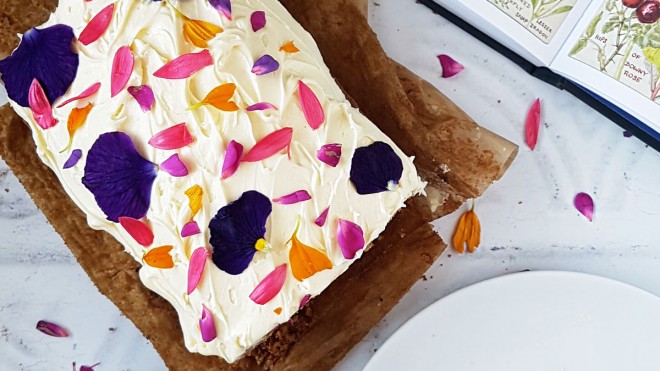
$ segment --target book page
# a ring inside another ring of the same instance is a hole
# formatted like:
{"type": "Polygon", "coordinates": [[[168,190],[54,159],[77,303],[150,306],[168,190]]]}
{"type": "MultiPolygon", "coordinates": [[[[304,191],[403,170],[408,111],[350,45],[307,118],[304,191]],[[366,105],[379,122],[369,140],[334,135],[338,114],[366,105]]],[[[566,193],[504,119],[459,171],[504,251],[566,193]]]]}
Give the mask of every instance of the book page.
{"type": "Polygon", "coordinates": [[[533,35],[545,43],[549,43],[556,34],[574,7],[577,0],[490,0],[488,1],[505,13],[533,35]]]}

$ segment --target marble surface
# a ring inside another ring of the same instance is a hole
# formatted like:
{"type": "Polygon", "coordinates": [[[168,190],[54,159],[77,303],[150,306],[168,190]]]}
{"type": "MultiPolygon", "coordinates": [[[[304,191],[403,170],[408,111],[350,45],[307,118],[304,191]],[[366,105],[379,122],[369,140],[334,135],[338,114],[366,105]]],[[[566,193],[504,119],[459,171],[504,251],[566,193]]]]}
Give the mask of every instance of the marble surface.
{"type": "MultiPolygon", "coordinates": [[[[660,154],[634,138],[624,138],[620,128],[571,96],[531,77],[499,55],[414,1],[376,0],[370,6],[370,21],[389,55],[431,82],[456,102],[480,124],[521,145],[520,153],[508,173],[477,201],[477,211],[483,226],[482,244],[475,254],[459,256],[449,249],[379,325],[336,367],[339,371],[361,369],[387,338],[408,319],[433,302],[460,288],[491,277],[527,269],[569,270],[592,273],[621,280],[660,296],[660,154]],[[536,97],[542,99],[543,113],[539,143],[534,153],[524,146],[522,125],[526,111],[536,97]],[[572,198],[578,192],[589,192],[596,202],[596,218],[591,224],[572,207],[572,198]],[[441,53],[450,54],[466,66],[466,70],[455,78],[443,79],[435,56],[441,53]]],[[[0,345],[0,370],[69,370],[73,361],[87,365],[102,362],[95,370],[163,370],[165,366],[150,344],[110,301],[99,293],[4,163],[0,161],[0,345]],[[64,339],[46,337],[33,328],[41,318],[58,322],[70,331],[71,337],[64,339]]],[[[448,241],[461,210],[433,223],[439,233],[448,241]]]]}

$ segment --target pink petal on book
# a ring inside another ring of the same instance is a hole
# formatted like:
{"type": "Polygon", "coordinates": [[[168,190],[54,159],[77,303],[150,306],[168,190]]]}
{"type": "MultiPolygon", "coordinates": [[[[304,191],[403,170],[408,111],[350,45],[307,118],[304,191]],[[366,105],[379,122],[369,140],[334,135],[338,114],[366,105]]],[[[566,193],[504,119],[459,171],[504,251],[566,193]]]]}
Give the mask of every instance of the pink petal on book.
{"type": "Polygon", "coordinates": [[[209,256],[209,251],[204,247],[200,247],[195,250],[192,255],[190,261],[188,271],[187,294],[189,295],[195,290],[199,283],[202,277],[206,262],[209,256]]]}
{"type": "Polygon", "coordinates": [[[298,92],[299,101],[305,118],[311,128],[315,130],[319,128],[325,119],[323,108],[316,95],[303,81],[299,81],[298,92]]]}
{"type": "Polygon", "coordinates": [[[282,264],[276,268],[261,281],[249,296],[251,300],[257,304],[264,305],[274,298],[280,291],[284,284],[287,273],[287,264],[282,264]]]}
{"type": "Polygon", "coordinates": [[[279,197],[272,200],[275,203],[286,205],[293,204],[309,200],[311,199],[311,195],[305,190],[299,190],[290,194],[279,197]]]}
{"type": "Polygon", "coordinates": [[[594,203],[592,198],[589,194],[585,193],[578,193],[574,199],[574,205],[577,210],[582,214],[591,222],[593,221],[594,211],[594,203]]]}
{"type": "Polygon", "coordinates": [[[153,233],[150,227],[145,223],[140,220],[129,217],[119,217],[118,219],[120,224],[128,233],[133,239],[141,245],[146,247],[152,244],[154,239],[153,233]]]}
{"type": "Polygon", "coordinates": [[[339,219],[338,224],[337,237],[339,246],[345,259],[353,259],[358,251],[364,248],[365,242],[362,230],[360,226],[347,220],[339,219]]]}
{"type": "Polygon", "coordinates": [[[206,306],[202,305],[203,308],[201,317],[199,321],[199,324],[202,337],[202,340],[207,343],[214,340],[217,336],[213,315],[209,309],[206,306]]]}
{"type": "Polygon", "coordinates": [[[162,170],[174,177],[182,177],[188,175],[189,172],[185,164],[180,159],[178,154],[174,154],[160,164],[160,170],[162,170]]]}
{"type": "Polygon", "coordinates": [[[268,135],[258,142],[255,145],[242,159],[243,162],[257,162],[272,156],[276,154],[284,149],[289,147],[292,139],[293,129],[289,127],[286,127],[278,130],[268,135]]]}
{"type": "Polygon", "coordinates": [[[181,233],[181,237],[186,238],[184,237],[189,237],[200,233],[201,232],[197,222],[193,221],[186,223],[182,228],[181,233]]]}
{"type": "Polygon", "coordinates": [[[155,101],[155,97],[152,89],[147,85],[142,85],[140,86],[130,86],[127,90],[132,97],[137,101],[141,108],[142,112],[147,112],[151,110],[155,101]]]}
{"type": "Polygon", "coordinates": [[[69,99],[63,102],[59,105],[58,104],[57,108],[60,108],[72,102],[86,98],[91,96],[98,92],[101,86],[101,82],[97,82],[85,90],[77,96],[69,99]]]}
{"type": "Polygon", "coordinates": [[[122,91],[130,78],[134,65],[134,58],[129,46],[123,46],[119,48],[114,57],[111,76],[111,97],[115,97],[118,93],[122,91]]]}
{"type": "Polygon", "coordinates": [[[436,56],[439,60],[442,67],[442,77],[447,78],[451,77],[459,73],[464,70],[464,66],[449,56],[444,54],[436,56]]]}
{"type": "Polygon", "coordinates": [[[35,78],[33,79],[28,92],[28,98],[29,106],[32,112],[33,118],[40,127],[45,130],[55,126],[59,121],[53,117],[52,108],[46,95],[39,81],[35,78]]]}
{"type": "Polygon", "coordinates": [[[265,12],[263,11],[256,11],[254,12],[253,12],[250,18],[252,28],[255,33],[264,27],[265,27],[266,23],[266,19],[265,12]]]}
{"type": "Polygon", "coordinates": [[[207,49],[199,52],[186,54],[180,56],[169,62],[156,71],[155,71],[153,75],[160,78],[169,79],[184,79],[189,77],[198,71],[213,64],[213,59],[207,49]]]}
{"type": "Polygon", "coordinates": [[[239,143],[233,140],[228,144],[222,168],[222,173],[221,177],[223,180],[228,178],[234,174],[238,168],[240,164],[243,151],[243,146],[239,143]]]}
{"type": "Polygon", "coordinates": [[[532,106],[529,110],[527,114],[525,125],[525,136],[526,142],[530,149],[534,150],[537,143],[540,125],[541,107],[539,99],[536,99],[532,106]]]}
{"type": "Polygon", "coordinates": [[[330,207],[328,206],[315,220],[315,222],[314,222],[317,226],[322,227],[325,225],[329,210],[330,207]]]}
{"type": "Polygon", "coordinates": [[[104,8],[97,14],[96,14],[83,30],[78,38],[79,41],[84,45],[88,45],[97,40],[103,35],[109,26],[113,15],[115,4],[113,3],[104,8]]]}
{"type": "Polygon", "coordinates": [[[150,139],[148,143],[155,148],[165,150],[172,150],[184,147],[192,143],[194,139],[188,130],[185,123],[181,123],[161,131],[156,134],[150,139]]]}
{"type": "Polygon", "coordinates": [[[36,324],[36,329],[47,335],[55,337],[68,337],[69,335],[65,329],[58,325],[47,321],[41,320],[36,324]]]}
{"type": "Polygon", "coordinates": [[[261,111],[270,109],[277,110],[279,109],[271,103],[264,102],[260,102],[252,105],[246,108],[246,111],[250,112],[255,111],[261,111]]]}
{"type": "Polygon", "coordinates": [[[341,144],[336,143],[334,144],[327,144],[322,146],[317,152],[317,157],[319,160],[332,167],[336,167],[340,161],[341,153],[341,144]]]}

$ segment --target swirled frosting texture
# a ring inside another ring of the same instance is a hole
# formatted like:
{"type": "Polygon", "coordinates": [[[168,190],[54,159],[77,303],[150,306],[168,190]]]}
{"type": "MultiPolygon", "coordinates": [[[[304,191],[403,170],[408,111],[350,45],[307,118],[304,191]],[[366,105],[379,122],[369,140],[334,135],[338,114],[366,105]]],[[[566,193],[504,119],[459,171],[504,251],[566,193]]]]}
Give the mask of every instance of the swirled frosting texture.
{"type": "MultiPolygon", "coordinates": [[[[43,131],[33,119],[30,110],[11,102],[13,107],[31,127],[40,157],[57,175],[68,194],[86,214],[90,227],[111,233],[137,261],[141,262],[147,249],[135,242],[119,224],[108,221],[91,194],[81,183],[87,152],[101,133],[120,131],[129,134],[143,156],[157,165],[177,152],[191,173],[178,179],[160,170],[154,184],[147,216],[156,238],[151,246],[172,245],[173,269],[161,269],[143,265],[138,274],[146,286],[168,300],[178,313],[187,349],[207,355],[217,355],[232,363],[294,314],[305,295],[317,296],[355,260],[345,259],[337,243],[337,218],[353,221],[362,228],[367,244],[378,236],[407,198],[422,191],[423,185],[412,163],[377,127],[351,106],[325,66],[315,42],[276,0],[233,0],[232,21],[227,20],[204,0],[181,1],[174,4],[187,16],[221,26],[225,30],[207,43],[215,63],[184,80],[168,80],[154,77],[153,73],[167,62],[183,54],[202,50],[190,43],[182,34],[182,19],[167,4],[140,0],[118,0],[110,26],[99,40],[87,46],[76,43],[80,58],[78,74],[71,88],[54,106],[100,81],[103,86],[98,94],[88,99],[53,110],[60,125],[43,131]],[[273,204],[273,211],[268,220],[266,238],[273,247],[269,252],[257,252],[251,264],[242,274],[233,276],[218,269],[209,260],[200,283],[190,295],[186,294],[188,267],[192,251],[199,247],[209,247],[209,222],[219,209],[249,190],[256,190],[272,199],[301,189],[310,192],[311,200],[291,205],[273,204]],[[402,160],[404,169],[399,185],[391,191],[359,196],[349,180],[350,160],[356,148],[368,145],[375,141],[387,142],[402,160]],[[256,305],[248,296],[262,279],[276,267],[288,261],[289,243],[298,215],[302,220],[297,239],[326,252],[333,266],[300,282],[288,271],[284,286],[274,299],[264,305],[256,305]],[[232,140],[240,141],[248,151],[259,139],[282,127],[294,128],[289,158],[283,153],[258,162],[242,164],[230,179],[221,180],[222,166],[227,144],[232,140]],[[127,86],[149,85],[155,93],[155,104],[151,111],[145,113],[125,89],[114,98],[110,96],[112,56],[123,45],[131,45],[136,63],[127,86]],[[175,151],[158,150],[146,144],[154,134],[177,123],[186,123],[195,143],[175,151]],[[72,149],[82,149],[83,157],[74,168],[62,170],[71,150],[60,152],[68,144],[67,117],[74,106],[82,107],[90,102],[94,105],[85,124],[74,135],[72,149]],[[297,97],[298,83],[301,79],[315,92],[324,108],[326,120],[317,131],[307,125],[297,97]],[[224,112],[209,106],[188,110],[190,106],[200,102],[211,89],[229,81],[238,87],[232,99],[241,108],[235,112],[224,112]],[[182,239],[181,228],[192,219],[185,191],[197,183],[204,191],[202,209],[194,218],[202,230],[200,234],[182,239]],[[342,157],[337,167],[331,167],[316,159],[316,150],[327,143],[342,143],[342,157]],[[209,343],[202,341],[199,324],[203,304],[213,313],[218,337],[209,343]],[[253,62],[264,54],[272,55],[281,65],[277,71],[260,77],[250,72],[253,62]],[[254,33],[250,24],[250,15],[257,10],[265,11],[267,26],[254,33]],[[270,102],[280,109],[248,112],[244,108],[258,102],[270,102]],[[330,210],[325,227],[315,226],[314,221],[330,204],[330,210]],[[301,51],[286,54],[278,49],[291,40],[301,51]]],[[[71,25],[78,36],[94,15],[112,2],[107,0],[60,0],[59,7],[44,26],[60,23],[71,25]]]]}

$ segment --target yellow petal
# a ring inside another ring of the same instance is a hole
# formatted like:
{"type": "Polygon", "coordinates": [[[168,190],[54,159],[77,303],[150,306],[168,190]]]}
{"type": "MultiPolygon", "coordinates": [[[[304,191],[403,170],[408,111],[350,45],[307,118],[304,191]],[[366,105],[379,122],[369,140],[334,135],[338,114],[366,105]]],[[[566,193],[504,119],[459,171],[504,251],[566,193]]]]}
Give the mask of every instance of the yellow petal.
{"type": "Polygon", "coordinates": [[[301,281],[312,276],[318,272],[323,270],[332,268],[332,263],[324,253],[316,249],[304,244],[297,239],[297,233],[300,222],[299,220],[291,239],[291,249],[289,254],[290,266],[294,277],[299,281],[301,281]]]}
{"type": "Polygon", "coordinates": [[[184,192],[189,197],[189,206],[192,212],[191,220],[198,213],[201,208],[202,204],[203,189],[199,185],[195,185],[184,192]]]}
{"type": "Polygon", "coordinates": [[[223,32],[223,28],[208,22],[199,20],[195,20],[185,17],[184,16],[183,32],[187,39],[194,45],[201,48],[207,48],[208,46],[207,42],[215,37],[219,33],[223,32]]]}
{"type": "Polygon", "coordinates": [[[152,267],[157,268],[168,269],[174,267],[174,263],[172,257],[169,253],[173,248],[173,246],[167,245],[154,248],[150,250],[144,255],[143,260],[146,264],[152,267]]]}
{"type": "Polygon", "coordinates": [[[281,46],[279,50],[288,53],[296,53],[300,51],[296,46],[295,46],[293,41],[289,41],[281,46]]]}

